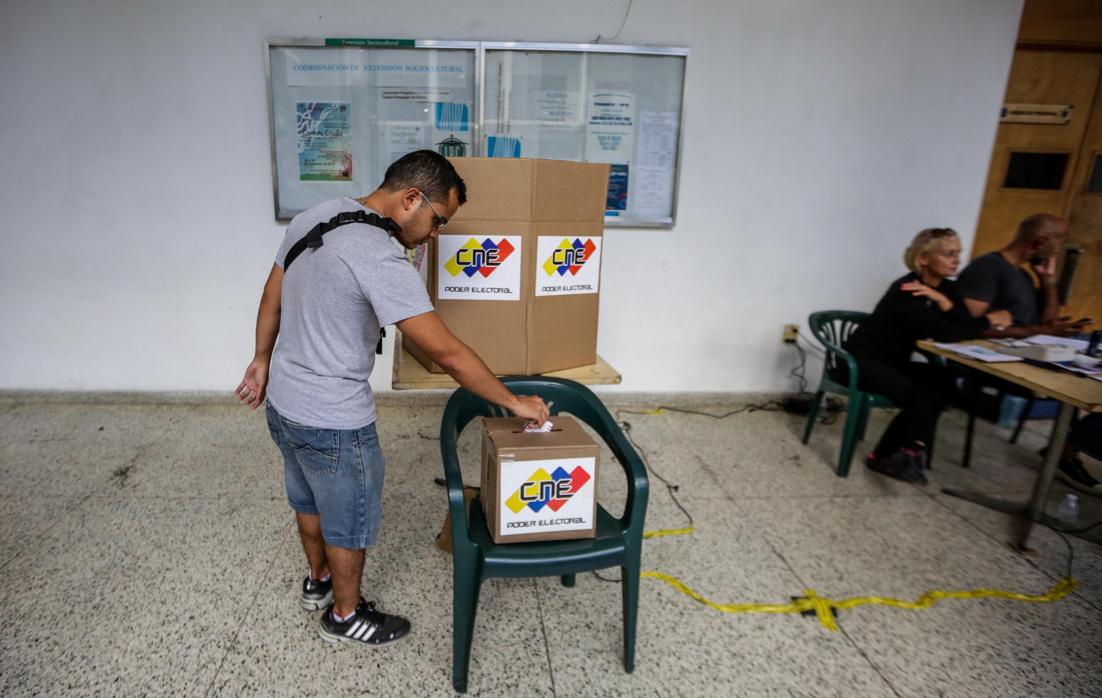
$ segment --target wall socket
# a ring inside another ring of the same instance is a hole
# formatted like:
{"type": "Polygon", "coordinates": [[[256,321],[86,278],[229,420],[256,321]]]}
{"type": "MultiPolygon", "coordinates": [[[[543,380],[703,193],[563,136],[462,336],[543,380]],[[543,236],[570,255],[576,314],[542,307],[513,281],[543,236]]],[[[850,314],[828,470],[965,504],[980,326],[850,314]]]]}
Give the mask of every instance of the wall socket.
{"type": "Polygon", "coordinates": [[[790,344],[796,343],[799,335],[799,324],[786,324],[784,327],[782,338],[783,343],[790,344]]]}

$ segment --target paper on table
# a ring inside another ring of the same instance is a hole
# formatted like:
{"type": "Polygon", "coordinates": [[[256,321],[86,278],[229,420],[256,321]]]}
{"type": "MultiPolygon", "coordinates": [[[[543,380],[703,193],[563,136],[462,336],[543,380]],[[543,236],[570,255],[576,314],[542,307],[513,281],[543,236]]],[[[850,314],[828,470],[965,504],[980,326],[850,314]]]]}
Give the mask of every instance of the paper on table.
{"type": "Polygon", "coordinates": [[[989,363],[1023,361],[1021,357],[1003,354],[981,346],[964,344],[948,343],[934,343],[939,348],[948,350],[966,357],[989,363]]]}
{"type": "Polygon", "coordinates": [[[1042,334],[1028,337],[1024,340],[1036,345],[1056,345],[1069,346],[1074,348],[1079,352],[1083,352],[1089,347],[1089,342],[1085,340],[1068,337],[1060,337],[1042,334]]]}
{"type": "Polygon", "coordinates": [[[1102,380],[1102,370],[1095,368],[1088,369],[1078,366],[1072,362],[1068,361],[1062,361],[1060,362],[1049,362],[1050,365],[1081,375],[1102,380]]]}

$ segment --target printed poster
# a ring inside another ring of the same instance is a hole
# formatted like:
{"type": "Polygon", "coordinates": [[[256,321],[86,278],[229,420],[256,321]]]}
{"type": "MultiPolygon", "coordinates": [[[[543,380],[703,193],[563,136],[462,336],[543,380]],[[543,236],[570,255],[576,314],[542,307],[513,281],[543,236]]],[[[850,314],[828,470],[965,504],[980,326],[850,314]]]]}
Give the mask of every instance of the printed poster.
{"type": "Polygon", "coordinates": [[[595,458],[581,458],[500,462],[499,507],[499,535],[513,535],[590,529],[592,525],[594,506],[594,485],[591,481],[596,467],[595,458]]]}
{"type": "Polygon", "coordinates": [[[626,211],[629,187],[629,164],[611,164],[610,168],[606,202],[606,215],[619,215],[626,211]]]}
{"type": "Polygon", "coordinates": [[[522,142],[520,138],[511,136],[501,135],[488,135],[486,143],[486,156],[492,158],[518,158],[522,157],[522,142]]]}
{"type": "Polygon", "coordinates": [[[351,181],[353,177],[353,160],[350,129],[350,104],[343,102],[296,102],[296,119],[298,142],[299,181],[351,181]]]}
{"type": "Polygon", "coordinates": [[[520,300],[522,236],[473,235],[442,235],[437,238],[438,252],[438,299],[450,299],[500,301],[520,300]]]}
{"type": "Polygon", "coordinates": [[[537,246],[535,296],[550,296],[594,294],[599,292],[601,236],[539,236],[537,246]]]}
{"type": "Polygon", "coordinates": [[[628,208],[629,175],[635,140],[635,96],[631,93],[611,91],[596,91],[591,94],[589,115],[586,130],[586,161],[611,164],[606,216],[619,216],[628,208]]]}
{"type": "Polygon", "coordinates": [[[470,105],[459,102],[436,102],[433,108],[433,148],[442,155],[449,158],[458,157],[465,157],[470,155],[470,105]]]}

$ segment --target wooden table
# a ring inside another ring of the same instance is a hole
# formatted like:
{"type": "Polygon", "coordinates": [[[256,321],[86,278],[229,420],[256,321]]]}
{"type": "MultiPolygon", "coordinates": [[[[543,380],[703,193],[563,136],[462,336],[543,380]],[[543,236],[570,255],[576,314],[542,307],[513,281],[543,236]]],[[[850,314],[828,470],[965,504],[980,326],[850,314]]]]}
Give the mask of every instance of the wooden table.
{"type": "MultiPolygon", "coordinates": [[[[1043,396],[1060,401],[1061,407],[1055,423],[1043,466],[1035,479],[1032,497],[1026,505],[959,490],[943,489],[943,492],[997,510],[1017,515],[1018,524],[1013,543],[1020,551],[1028,550],[1029,538],[1034,521],[1056,526],[1058,521],[1046,515],[1045,510],[1054,474],[1064,447],[1071,421],[1077,408],[1090,412],[1102,412],[1102,382],[1065,371],[1030,364],[1025,362],[987,363],[968,358],[948,350],[939,348],[932,341],[919,341],[918,348],[972,369],[1016,384],[1043,396]]],[[[984,340],[966,342],[999,351],[1000,346],[984,340]]]]}
{"type": "MultiPolygon", "coordinates": [[[[395,340],[396,353],[393,370],[392,385],[393,390],[430,389],[454,389],[459,386],[449,375],[442,373],[431,373],[403,348],[400,331],[395,340]]],[[[621,374],[598,355],[597,363],[587,366],[547,373],[546,376],[569,379],[583,384],[594,385],[620,384],[622,380],[621,374]]]]}

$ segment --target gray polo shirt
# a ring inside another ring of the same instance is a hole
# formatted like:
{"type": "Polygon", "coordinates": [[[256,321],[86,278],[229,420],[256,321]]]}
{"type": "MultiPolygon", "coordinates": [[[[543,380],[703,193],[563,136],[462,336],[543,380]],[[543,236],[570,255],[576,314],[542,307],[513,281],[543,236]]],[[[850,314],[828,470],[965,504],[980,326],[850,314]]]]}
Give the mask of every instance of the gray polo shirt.
{"type": "MultiPolygon", "coordinates": [[[[402,248],[383,229],[365,224],[347,224],[324,234],[322,247],[302,252],[286,272],[282,285],[280,330],[270,369],[268,400],[283,417],[303,425],[334,429],[357,429],[376,421],[375,400],[369,382],[381,327],[434,310],[423,281],[408,261],[402,248]]],[[[296,216],[290,223],[275,260],[281,268],[289,248],[317,224],[345,211],[368,210],[351,198],[328,200],[296,216]]]]}
{"type": "Polygon", "coordinates": [[[1014,325],[1031,325],[1039,323],[1038,293],[1028,273],[1022,269],[1011,264],[999,251],[982,255],[973,260],[958,277],[957,289],[964,298],[991,303],[988,311],[1007,310],[1011,313],[1014,325]]]}

